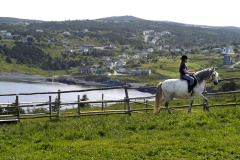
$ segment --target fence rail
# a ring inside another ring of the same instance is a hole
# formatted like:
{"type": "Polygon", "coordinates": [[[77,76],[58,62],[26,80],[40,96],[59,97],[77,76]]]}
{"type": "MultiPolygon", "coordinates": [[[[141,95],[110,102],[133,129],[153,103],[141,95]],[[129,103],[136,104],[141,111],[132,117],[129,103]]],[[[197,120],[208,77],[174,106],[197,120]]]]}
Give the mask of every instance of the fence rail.
{"type": "MultiPolygon", "coordinates": [[[[146,111],[147,114],[149,110],[154,110],[148,107],[155,107],[149,103],[149,99],[156,97],[154,96],[129,98],[128,91],[129,89],[152,88],[157,88],[155,87],[131,87],[125,86],[123,87],[108,87],[92,89],[76,90],[63,91],[59,90],[56,92],[38,92],[30,93],[8,94],[1,94],[0,96],[15,96],[16,98],[14,103],[0,103],[1,109],[15,109],[14,113],[0,115],[0,122],[12,121],[11,120],[20,122],[20,119],[46,118],[47,117],[51,119],[54,117],[71,117],[90,116],[99,115],[122,114],[126,114],[131,115],[132,112],[146,111]],[[62,102],[61,99],[62,94],[66,93],[70,93],[77,92],[77,93],[94,91],[105,90],[110,90],[112,89],[124,89],[125,95],[123,99],[113,100],[104,100],[104,95],[102,95],[102,100],[86,101],[81,101],[79,94],[77,99],[77,101],[62,102]],[[58,95],[55,101],[52,101],[52,96],[49,96],[49,99],[47,101],[35,102],[19,102],[19,96],[37,95],[38,94],[58,95]],[[21,113],[21,109],[26,108],[37,107],[41,107],[43,106],[48,107],[48,112],[44,113],[39,113],[25,114],[21,113]],[[98,111],[91,111],[85,112],[81,111],[81,104],[91,104],[93,103],[98,103],[102,104],[102,110],[98,111]],[[113,103],[123,103],[125,107],[121,110],[104,110],[104,104],[113,103]],[[77,105],[77,112],[61,113],[60,107],[67,105],[77,105]],[[135,103],[141,104],[147,106],[144,108],[136,109],[132,109],[130,104],[135,103]],[[136,101],[141,99],[145,101],[142,102],[136,101]],[[55,111],[53,113],[53,107],[55,107],[55,111]]],[[[213,96],[231,94],[235,97],[235,101],[237,95],[240,91],[228,91],[230,92],[204,93],[207,96],[213,96]]],[[[240,105],[240,103],[230,103],[228,104],[217,104],[211,105],[208,107],[225,106],[240,105]]],[[[180,109],[185,108],[190,106],[185,105],[183,106],[176,106],[168,107],[171,109],[180,109]]],[[[229,78],[218,80],[223,81],[235,80],[240,79],[240,77],[233,78],[229,78]]],[[[205,104],[196,104],[192,106],[194,107],[198,106],[202,106],[205,104]]],[[[164,106],[160,109],[166,109],[164,106]]]]}

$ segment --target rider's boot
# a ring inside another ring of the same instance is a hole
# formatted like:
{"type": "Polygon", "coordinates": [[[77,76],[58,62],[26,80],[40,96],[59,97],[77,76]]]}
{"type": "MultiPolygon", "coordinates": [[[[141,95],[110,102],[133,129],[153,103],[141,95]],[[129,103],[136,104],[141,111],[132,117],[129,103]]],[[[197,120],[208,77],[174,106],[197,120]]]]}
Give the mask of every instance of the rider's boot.
{"type": "Polygon", "coordinates": [[[193,93],[193,85],[189,85],[188,88],[188,93],[194,94],[193,93]]]}

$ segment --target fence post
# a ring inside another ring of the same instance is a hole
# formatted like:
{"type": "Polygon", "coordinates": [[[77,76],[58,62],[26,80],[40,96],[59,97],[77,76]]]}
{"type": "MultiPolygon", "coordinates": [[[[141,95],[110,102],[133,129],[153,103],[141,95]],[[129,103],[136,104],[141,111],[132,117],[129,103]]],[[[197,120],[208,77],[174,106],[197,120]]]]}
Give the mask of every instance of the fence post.
{"type": "Polygon", "coordinates": [[[147,111],[148,107],[148,100],[146,100],[146,113],[148,113],[148,109],[147,111]]]}
{"type": "Polygon", "coordinates": [[[58,96],[57,109],[57,117],[60,117],[60,106],[61,100],[61,96],[60,91],[62,90],[58,90],[58,96]]]}
{"type": "Polygon", "coordinates": [[[236,102],[236,94],[234,92],[234,99],[236,102]]]}
{"type": "Polygon", "coordinates": [[[52,117],[52,103],[51,105],[52,99],[50,95],[49,98],[49,115],[51,117],[49,117],[51,121],[52,117]]]}
{"type": "Polygon", "coordinates": [[[126,97],[124,97],[124,110],[126,110],[126,97]]]}
{"type": "MultiPolygon", "coordinates": [[[[104,109],[104,103],[102,102],[102,113],[104,109]]],[[[104,94],[102,92],[102,101],[104,100],[104,94]]]]}
{"type": "Polygon", "coordinates": [[[17,115],[18,122],[20,122],[20,114],[19,101],[19,97],[17,95],[16,98],[15,102],[17,115]]]}
{"type": "Polygon", "coordinates": [[[80,103],[79,103],[81,100],[80,99],[80,95],[78,95],[78,114],[79,118],[80,116],[80,103]]]}
{"type": "Polygon", "coordinates": [[[126,101],[128,108],[128,113],[130,117],[131,115],[131,113],[130,102],[128,93],[127,86],[124,87],[125,91],[126,101]]]}

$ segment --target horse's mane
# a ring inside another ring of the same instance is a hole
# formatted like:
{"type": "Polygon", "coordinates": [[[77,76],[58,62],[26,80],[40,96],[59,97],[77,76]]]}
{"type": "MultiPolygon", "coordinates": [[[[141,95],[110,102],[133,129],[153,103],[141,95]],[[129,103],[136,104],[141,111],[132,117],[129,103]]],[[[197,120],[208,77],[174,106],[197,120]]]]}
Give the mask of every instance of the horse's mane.
{"type": "Polygon", "coordinates": [[[204,80],[207,80],[212,73],[213,72],[212,68],[209,68],[196,72],[195,76],[199,83],[200,83],[204,80]]]}

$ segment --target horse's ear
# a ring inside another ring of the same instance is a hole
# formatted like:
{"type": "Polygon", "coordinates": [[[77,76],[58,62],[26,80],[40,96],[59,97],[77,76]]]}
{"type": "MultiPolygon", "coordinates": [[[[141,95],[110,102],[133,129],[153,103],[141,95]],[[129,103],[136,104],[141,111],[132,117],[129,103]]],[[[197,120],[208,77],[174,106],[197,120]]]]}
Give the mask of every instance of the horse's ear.
{"type": "Polygon", "coordinates": [[[213,66],[212,71],[215,71],[215,67],[214,68],[213,66]]]}

